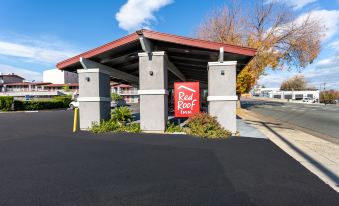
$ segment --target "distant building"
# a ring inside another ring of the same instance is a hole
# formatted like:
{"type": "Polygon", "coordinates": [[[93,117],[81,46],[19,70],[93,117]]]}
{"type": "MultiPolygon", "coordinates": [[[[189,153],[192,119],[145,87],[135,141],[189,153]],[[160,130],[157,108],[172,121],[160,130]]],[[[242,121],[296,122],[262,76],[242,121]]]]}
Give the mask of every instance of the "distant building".
{"type": "Polygon", "coordinates": [[[20,83],[24,81],[25,80],[24,78],[13,73],[9,74],[4,74],[0,73],[0,92],[4,91],[5,90],[5,86],[4,86],[5,84],[16,83],[20,83]]]}
{"type": "Polygon", "coordinates": [[[53,84],[71,84],[78,83],[78,74],[76,73],[65,71],[64,71],[57,69],[49,69],[51,70],[47,70],[43,71],[43,82],[49,82],[53,84]]]}
{"type": "Polygon", "coordinates": [[[269,97],[269,93],[271,92],[275,92],[280,91],[280,88],[267,88],[259,86],[258,86],[254,87],[254,88],[251,93],[252,93],[253,96],[262,97],[269,97]]]}
{"type": "Polygon", "coordinates": [[[116,83],[115,82],[111,82],[111,91],[112,93],[116,93],[122,96],[123,99],[128,103],[137,103],[139,102],[139,98],[138,89],[129,85],[116,83]]]}
{"type": "Polygon", "coordinates": [[[55,69],[53,70],[48,70],[44,72],[44,82],[24,82],[24,78],[21,77],[13,73],[5,75],[0,74],[0,96],[13,96],[16,100],[35,99],[47,99],[51,98],[55,96],[66,95],[72,95],[78,91],[77,74],[69,72],[63,72],[55,69]],[[52,81],[46,81],[50,79],[52,81]]]}
{"type": "Polygon", "coordinates": [[[317,99],[319,100],[319,90],[307,90],[305,91],[279,91],[269,92],[269,98],[281,99],[294,100],[301,100],[306,98],[317,99]]]}

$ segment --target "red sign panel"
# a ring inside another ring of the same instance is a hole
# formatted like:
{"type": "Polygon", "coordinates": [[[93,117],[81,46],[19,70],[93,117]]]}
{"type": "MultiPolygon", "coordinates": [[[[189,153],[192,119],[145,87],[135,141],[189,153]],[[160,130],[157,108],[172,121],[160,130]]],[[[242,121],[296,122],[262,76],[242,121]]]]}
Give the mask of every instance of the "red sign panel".
{"type": "Polygon", "coordinates": [[[189,117],[195,114],[200,112],[200,97],[199,82],[175,82],[174,85],[174,94],[175,116],[178,117],[189,117]]]}

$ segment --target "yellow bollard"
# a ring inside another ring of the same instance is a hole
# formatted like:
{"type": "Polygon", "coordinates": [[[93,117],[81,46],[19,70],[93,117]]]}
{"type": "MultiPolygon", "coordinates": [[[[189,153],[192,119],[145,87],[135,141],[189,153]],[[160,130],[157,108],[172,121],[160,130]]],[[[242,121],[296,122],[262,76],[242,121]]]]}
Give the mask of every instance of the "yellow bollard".
{"type": "Polygon", "coordinates": [[[75,108],[74,111],[74,117],[73,128],[73,132],[76,132],[77,130],[78,115],[78,108],[75,108]]]}

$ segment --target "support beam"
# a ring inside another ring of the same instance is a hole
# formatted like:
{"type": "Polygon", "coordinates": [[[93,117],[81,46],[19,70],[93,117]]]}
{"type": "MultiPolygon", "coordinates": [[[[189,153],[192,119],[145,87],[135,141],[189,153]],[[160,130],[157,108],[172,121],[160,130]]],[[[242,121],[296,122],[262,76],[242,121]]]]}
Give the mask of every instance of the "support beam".
{"type": "Polygon", "coordinates": [[[143,51],[147,53],[151,53],[153,50],[153,45],[150,40],[143,36],[140,36],[139,38],[142,48],[143,51]]]}
{"type": "Polygon", "coordinates": [[[209,105],[208,109],[209,114],[213,116],[217,117],[218,122],[226,129],[230,131],[234,134],[236,133],[236,104],[237,100],[236,91],[236,61],[224,61],[223,63],[217,62],[208,62],[208,96],[207,100],[209,105]]]}
{"type": "Polygon", "coordinates": [[[138,85],[139,79],[138,77],[127,73],[113,68],[97,62],[84,58],[80,57],[80,62],[84,68],[85,69],[96,68],[100,68],[101,71],[104,71],[115,78],[119,79],[124,80],[131,83],[131,85],[135,86],[138,85]]]}
{"type": "Polygon", "coordinates": [[[143,53],[139,53],[139,68],[140,86],[138,92],[140,96],[140,126],[143,131],[150,132],[165,132],[166,126],[168,115],[168,94],[167,90],[168,84],[168,77],[167,70],[168,66],[166,65],[165,56],[165,52],[161,52],[143,53]]]}
{"type": "Polygon", "coordinates": [[[165,60],[168,66],[168,70],[171,72],[181,80],[184,81],[186,81],[186,77],[185,76],[172,62],[168,59],[167,55],[165,55],[165,60]]]}
{"type": "Polygon", "coordinates": [[[93,123],[99,123],[103,120],[110,119],[110,110],[111,112],[110,104],[111,100],[110,83],[110,76],[106,71],[99,68],[90,68],[86,69],[78,69],[79,89],[79,95],[78,99],[79,105],[79,110],[80,130],[87,130],[91,128],[93,123]]]}
{"type": "Polygon", "coordinates": [[[224,60],[224,48],[222,47],[220,47],[219,56],[219,61],[221,64],[224,60]]]}

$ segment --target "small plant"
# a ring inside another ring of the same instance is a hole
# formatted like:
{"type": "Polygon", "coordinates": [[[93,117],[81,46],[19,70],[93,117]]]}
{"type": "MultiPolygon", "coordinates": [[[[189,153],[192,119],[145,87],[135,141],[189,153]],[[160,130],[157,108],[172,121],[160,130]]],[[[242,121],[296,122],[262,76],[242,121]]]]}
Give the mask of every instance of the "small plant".
{"type": "Polygon", "coordinates": [[[127,107],[119,107],[115,109],[114,109],[112,113],[111,112],[112,120],[122,123],[125,122],[131,122],[133,120],[133,116],[132,115],[131,109],[130,109],[127,107]]]}
{"type": "Polygon", "coordinates": [[[111,119],[112,120],[104,120],[99,123],[101,124],[95,123],[93,123],[92,126],[91,131],[95,133],[99,133],[116,132],[129,132],[134,133],[141,132],[140,125],[141,124],[135,123],[130,123],[126,125],[121,124],[111,119]]]}
{"type": "Polygon", "coordinates": [[[187,130],[188,134],[196,136],[204,137],[209,138],[225,138],[231,136],[231,132],[224,129],[218,122],[215,117],[213,117],[206,113],[199,113],[189,118],[187,124],[188,129],[187,130]]]}
{"type": "Polygon", "coordinates": [[[122,100],[122,96],[116,93],[112,93],[111,95],[112,101],[117,101],[122,100]]]}
{"type": "Polygon", "coordinates": [[[171,124],[171,122],[167,122],[167,126],[166,131],[167,133],[182,132],[183,132],[183,128],[180,127],[180,125],[176,125],[172,122],[171,124]]]}
{"type": "Polygon", "coordinates": [[[117,131],[120,126],[116,121],[110,120],[104,121],[104,120],[100,122],[100,124],[96,122],[92,124],[91,131],[95,133],[103,133],[113,131],[117,131]]]}

